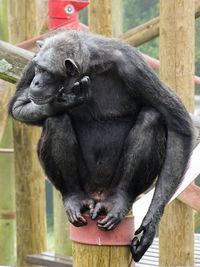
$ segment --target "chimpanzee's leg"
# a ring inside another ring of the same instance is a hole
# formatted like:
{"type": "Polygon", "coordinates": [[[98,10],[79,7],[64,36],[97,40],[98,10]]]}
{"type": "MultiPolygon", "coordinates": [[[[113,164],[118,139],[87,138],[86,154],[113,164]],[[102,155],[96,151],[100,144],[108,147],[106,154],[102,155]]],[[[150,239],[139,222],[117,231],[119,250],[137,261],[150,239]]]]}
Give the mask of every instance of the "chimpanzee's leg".
{"type": "Polygon", "coordinates": [[[98,222],[98,227],[103,230],[110,230],[116,227],[118,224],[131,208],[132,204],[138,195],[145,191],[153,182],[156,177],[159,173],[164,159],[165,151],[165,145],[166,141],[164,124],[158,112],[151,108],[143,108],[138,116],[137,120],[130,132],[124,144],[123,152],[113,180],[113,191],[110,197],[101,202],[97,203],[91,217],[95,219],[102,210],[107,211],[107,216],[102,220],[98,222]]]}
{"type": "Polygon", "coordinates": [[[83,191],[81,187],[79,176],[81,167],[81,175],[87,175],[87,171],[84,165],[83,161],[81,157],[81,152],[73,129],[71,123],[70,117],[66,113],[61,115],[60,115],[46,119],[45,124],[43,128],[43,132],[38,145],[38,155],[41,163],[47,175],[50,180],[54,185],[61,193],[63,198],[63,202],[70,222],[76,226],[80,226],[86,224],[85,219],[81,216],[81,212],[85,209],[93,209],[94,203],[83,191]]]}

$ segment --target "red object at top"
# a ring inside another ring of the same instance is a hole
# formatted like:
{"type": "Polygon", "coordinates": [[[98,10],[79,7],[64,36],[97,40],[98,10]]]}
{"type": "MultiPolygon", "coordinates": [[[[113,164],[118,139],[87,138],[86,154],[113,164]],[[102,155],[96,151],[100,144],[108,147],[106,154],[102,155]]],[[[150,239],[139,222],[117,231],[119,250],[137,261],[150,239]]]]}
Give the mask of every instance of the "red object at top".
{"type": "Polygon", "coordinates": [[[87,1],[75,1],[55,0],[49,0],[49,25],[50,29],[55,28],[62,27],[60,28],[76,29],[80,29],[87,30],[88,28],[87,26],[80,23],[79,20],[79,14],[78,12],[87,6],[88,6],[89,2],[87,1]]]}

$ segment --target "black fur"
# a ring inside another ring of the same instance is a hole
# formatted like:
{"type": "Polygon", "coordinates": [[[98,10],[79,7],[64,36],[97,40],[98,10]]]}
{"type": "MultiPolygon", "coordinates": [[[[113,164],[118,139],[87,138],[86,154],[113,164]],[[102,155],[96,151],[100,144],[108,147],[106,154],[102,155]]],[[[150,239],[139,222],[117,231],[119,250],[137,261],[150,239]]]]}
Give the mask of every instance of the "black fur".
{"type": "Polygon", "coordinates": [[[193,142],[193,128],[189,115],[178,97],[171,89],[161,82],[151,69],[145,62],[137,50],[126,44],[117,40],[78,31],[65,31],[47,39],[39,52],[29,66],[18,85],[16,94],[10,103],[10,113],[16,119],[26,123],[42,125],[43,131],[38,147],[38,155],[44,169],[49,178],[58,190],[62,193],[64,205],[70,222],[77,226],[85,225],[86,221],[82,215],[84,210],[89,209],[93,220],[102,212],[107,216],[102,220],[98,220],[98,227],[103,230],[110,230],[116,227],[130,209],[137,196],[149,188],[158,176],[154,197],[140,228],[136,231],[136,235],[143,232],[140,241],[136,236],[130,246],[134,261],[139,261],[152,242],[158,223],[164,211],[165,206],[175,191],[186,169],[193,142]]]}

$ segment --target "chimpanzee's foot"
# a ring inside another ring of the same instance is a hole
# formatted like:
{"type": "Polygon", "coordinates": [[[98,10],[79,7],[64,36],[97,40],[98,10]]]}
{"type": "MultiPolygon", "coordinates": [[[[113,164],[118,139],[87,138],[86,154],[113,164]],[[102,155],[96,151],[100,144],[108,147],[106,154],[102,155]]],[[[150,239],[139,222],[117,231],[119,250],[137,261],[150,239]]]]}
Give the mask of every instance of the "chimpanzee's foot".
{"type": "Polygon", "coordinates": [[[83,212],[89,209],[91,213],[93,210],[95,205],[93,200],[81,194],[77,194],[75,195],[74,195],[63,197],[64,208],[65,208],[69,221],[75,226],[79,227],[87,224],[87,222],[83,216],[82,215],[83,212]]]}
{"type": "Polygon", "coordinates": [[[126,198],[122,196],[116,195],[113,196],[101,202],[98,202],[95,206],[94,211],[91,213],[90,211],[91,217],[92,219],[96,219],[98,215],[99,215],[103,212],[107,214],[105,218],[100,221],[101,220],[98,221],[97,226],[102,230],[108,231],[114,229],[120,222],[129,211],[131,207],[132,203],[132,201],[131,201],[126,198]]]}
{"type": "Polygon", "coordinates": [[[138,237],[134,237],[134,238],[132,241],[130,248],[132,255],[133,258],[135,262],[138,262],[142,257],[152,243],[155,235],[157,223],[157,221],[154,221],[153,218],[151,219],[144,219],[141,225],[137,231],[136,230],[135,235],[142,233],[142,235],[139,240],[138,237]]]}

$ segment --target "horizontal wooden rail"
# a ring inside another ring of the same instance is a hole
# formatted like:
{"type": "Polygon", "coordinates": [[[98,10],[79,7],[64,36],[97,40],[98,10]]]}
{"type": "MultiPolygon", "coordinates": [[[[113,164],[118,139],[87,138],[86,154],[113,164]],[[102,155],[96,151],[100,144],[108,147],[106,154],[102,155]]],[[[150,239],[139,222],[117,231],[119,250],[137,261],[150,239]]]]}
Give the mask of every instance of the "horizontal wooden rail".
{"type": "Polygon", "coordinates": [[[33,53],[3,41],[0,41],[0,79],[7,81],[11,83],[16,83],[19,79],[24,68],[26,64],[30,61],[34,54],[33,53]]]}

